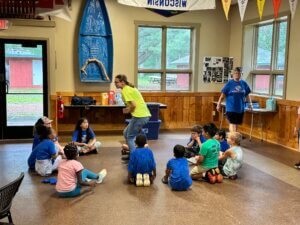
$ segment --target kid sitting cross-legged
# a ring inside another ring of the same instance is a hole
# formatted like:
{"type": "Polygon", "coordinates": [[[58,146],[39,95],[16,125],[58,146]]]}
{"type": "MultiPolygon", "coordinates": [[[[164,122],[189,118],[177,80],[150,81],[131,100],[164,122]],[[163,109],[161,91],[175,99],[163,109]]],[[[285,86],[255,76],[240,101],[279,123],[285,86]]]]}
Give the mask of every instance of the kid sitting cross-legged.
{"type": "Polygon", "coordinates": [[[240,143],[242,139],[242,137],[240,133],[236,132],[230,132],[228,136],[228,142],[231,146],[231,148],[226,151],[223,155],[219,157],[219,160],[226,160],[225,164],[224,165],[221,169],[221,173],[226,177],[233,180],[237,178],[237,173],[240,168],[241,168],[243,160],[243,152],[241,146],[240,148],[240,143]]]}
{"type": "Polygon", "coordinates": [[[105,169],[101,170],[98,174],[96,174],[84,168],[81,163],[76,160],[78,155],[77,146],[72,143],[65,146],[64,151],[66,158],[61,161],[58,166],[58,175],[57,180],[56,189],[60,197],[74,197],[79,195],[83,192],[81,186],[89,186],[94,187],[98,183],[102,183],[103,180],[107,173],[105,169]]]}
{"type": "Polygon", "coordinates": [[[175,158],[172,159],[168,161],[166,171],[166,175],[162,178],[162,182],[166,184],[169,183],[170,187],[174,190],[179,191],[183,191],[188,190],[188,189],[192,184],[192,180],[190,176],[189,175],[189,169],[188,162],[186,158],[184,158],[185,149],[184,146],[180,145],[176,145],[173,150],[175,158]]]}
{"type": "Polygon", "coordinates": [[[147,144],[146,140],[146,136],[141,134],[137,136],[135,141],[136,145],[136,149],[130,152],[130,157],[128,167],[128,179],[129,183],[135,183],[137,187],[138,186],[150,186],[150,183],[152,183],[156,176],[156,165],[153,154],[150,148],[145,147],[146,143],[147,144]]]}
{"type": "Polygon", "coordinates": [[[191,171],[191,178],[194,180],[198,180],[204,178],[207,171],[207,175],[209,179],[210,183],[215,183],[217,179],[220,183],[222,179],[221,174],[212,174],[212,172],[218,165],[218,159],[220,147],[220,143],[216,140],[212,138],[215,136],[217,130],[216,126],[212,123],[209,123],[203,127],[202,135],[203,133],[203,135],[206,139],[205,143],[203,144],[200,150],[199,155],[196,156],[196,165],[191,171]]]}

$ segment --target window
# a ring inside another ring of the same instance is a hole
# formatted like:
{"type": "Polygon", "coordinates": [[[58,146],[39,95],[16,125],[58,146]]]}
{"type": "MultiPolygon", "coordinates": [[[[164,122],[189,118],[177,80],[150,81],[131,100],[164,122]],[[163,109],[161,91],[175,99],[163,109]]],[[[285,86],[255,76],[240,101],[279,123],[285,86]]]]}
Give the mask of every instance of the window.
{"type": "Polygon", "coordinates": [[[192,68],[192,41],[193,27],[160,26],[156,26],[138,25],[137,30],[138,34],[137,47],[137,86],[139,90],[144,91],[191,91],[191,80],[193,71],[192,68]]]}
{"type": "Polygon", "coordinates": [[[252,86],[253,93],[264,95],[283,97],[284,93],[284,83],[286,79],[287,61],[286,63],[288,28],[288,16],[276,20],[264,21],[263,23],[247,25],[245,28],[244,37],[243,68],[244,66],[251,76],[252,86]]]}

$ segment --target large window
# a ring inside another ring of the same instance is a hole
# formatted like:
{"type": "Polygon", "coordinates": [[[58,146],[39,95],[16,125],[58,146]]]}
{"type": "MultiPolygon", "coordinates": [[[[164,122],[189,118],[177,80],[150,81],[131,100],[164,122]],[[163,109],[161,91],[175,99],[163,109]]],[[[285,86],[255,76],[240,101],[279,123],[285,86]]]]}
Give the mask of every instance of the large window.
{"type": "Polygon", "coordinates": [[[192,69],[192,45],[193,27],[160,26],[154,26],[138,25],[137,30],[138,34],[137,53],[137,86],[139,90],[144,91],[191,91],[191,82],[193,70],[192,69]]]}
{"type": "Polygon", "coordinates": [[[243,67],[248,67],[248,71],[251,75],[252,87],[253,93],[264,95],[283,97],[284,95],[284,84],[286,79],[287,61],[286,63],[288,30],[288,17],[283,17],[277,20],[266,21],[262,23],[249,25],[245,26],[244,41],[243,67]]]}

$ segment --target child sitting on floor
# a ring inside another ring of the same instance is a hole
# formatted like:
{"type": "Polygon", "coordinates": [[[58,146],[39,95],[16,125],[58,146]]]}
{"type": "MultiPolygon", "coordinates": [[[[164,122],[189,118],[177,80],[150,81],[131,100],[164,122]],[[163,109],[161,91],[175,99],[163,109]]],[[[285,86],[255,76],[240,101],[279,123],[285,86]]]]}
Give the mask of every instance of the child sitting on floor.
{"type": "Polygon", "coordinates": [[[202,145],[206,140],[204,136],[202,134],[202,127],[198,125],[196,125],[192,127],[190,131],[191,131],[191,136],[186,148],[185,155],[186,158],[190,158],[196,156],[199,152],[202,145]]]}
{"type": "Polygon", "coordinates": [[[99,152],[101,144],[99,141],[96,141],[96,137],[91,127],[89,127],[89,123],[87,119],[83,117],[79,119],[76,125],[75,129],[73,133],[72,140],[77,147],[78,151],[79,151],[79,155],[83,155],[89,153],[95,153],[95,154],[99,152]]]}
{"type": "Polygon", "coordinates": [[[221,129],[219,130],[218,130],[215,136],[215,139],[219,141],[220,143],[220,153],[222,154],[231,147],[229,145],[227,142],[226,138],[226,134],[225,130],[221,129]]]}
{"type": "Polygon", "coordinates": [[[156,176],[156,165],[153,154],[150,148],[145,147],[146,143],[147,144],[146,136],[141,134],[137,136],[135,141],[136,145],[136,149],[130,152],[130,157],[128,167],[128,179],[129,183],[135,183],[137,187],[138,186],[150,186],[150,183],[152,183],[156,176]]]}
{"type": "Polygon", "coordinates": [[[222,182],[222,175],[217,173],[213,173],[210,171],[214,171],[214,170],[218,165],[218,159],[220,147],[220,143],[217,140],[213,139],[217,131],[216,127],[213,123],[209,123],[203,127],[203,129],[202,133],[205,139],[207,140],[203,144],[200,150],[199,155],[196,156],[196,165],[191,171],[191,178],[194,180],[198,180],[206,177],[206,171],[209,180],[212,184],[216,182],[222,182]]]}
{"type": "Polygon", "coordinates": [[[188,162],[186,158],[183,158],[185,153],[185,147],[181,145],[176,145],[173,150],[175,158],[172,159],[168,161],[165,175],[162,179],[162,182],[166,184],[170,183],[169,184],[172,189],[173,190],[180,191],[184,191],[189,189],[189,188],[192,184],[192,180],[190,176],[189,175],[189,169],[188,162]]]}
{"type": "Polygon", "coordinates": [[[76,146],[72,143],[65,146],[64,150],[66,158],[61,161],[58,166],[58,175],[57,180],[56,189],[60,197],[74,197],[79,195],[83,192],[81,186],[89,186],[94,187],[96,183],[102,183],[103,180],[107,173],[105,169],[101,170],[98,174],[96,174],[84,168],[81,163],[76,160],[78,155],[78,151],[76,146]]]}
{"type": "Polygon", "coordinates": [[[28,162],[30,168],[35,168],[35,170],[39,175],[43,176],[47,176],[51,174],[55,170],[56,170],[59,162],[62,158],[63,152],[57,152],[54,142],[52,141],[55,136],[55,133],[53,129],[49,127],[43,126],[42,126],[38,129],[40,129],[40,138],[41,142],[34,148],[29,157],[28,162]]]}
{"type": "Polygon", "coordinates": [[[237,173],[240,168],[241,168],[243,161],[243,152],[241,146],[240,148],[240,143],[242,139],[242,137],[240,133],[236,132],[230,132],[228,136],[228,142],[231,146],[231,148],[226,151],[223,155],[219,157],[219,160],[223,160],[227,159],[224,165],[221,169],[221,173],[223,174],[224,178],[235,179],[237,179],[237,173]]]}

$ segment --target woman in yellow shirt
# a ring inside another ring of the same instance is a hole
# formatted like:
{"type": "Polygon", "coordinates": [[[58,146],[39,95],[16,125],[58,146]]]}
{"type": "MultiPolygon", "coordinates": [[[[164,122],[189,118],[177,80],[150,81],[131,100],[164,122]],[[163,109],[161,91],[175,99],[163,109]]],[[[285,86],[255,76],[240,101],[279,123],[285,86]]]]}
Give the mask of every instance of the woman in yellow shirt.
{"type": "Polygon", "coordinates": [[[137,135],[142,132],[143,126],[147,124],[151,115],[145,102],[140,92],[132,84],[127,81],[126,75],[119,74],[115,78],[115,82],[116,88],[122,89],[122,97],[127,107],[123,109],[123,113],[126,114],[130,113],[133,116],[130,122],[123,132],[125,138],[128,145],[130,151],[134,150],[135,148],[134,140],[137,135]]]}

